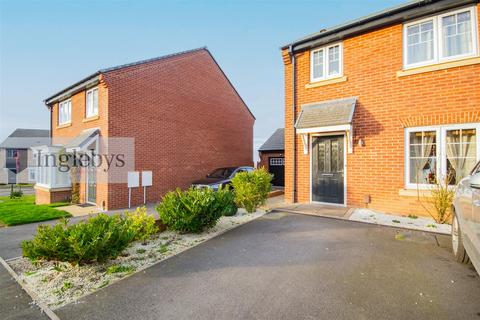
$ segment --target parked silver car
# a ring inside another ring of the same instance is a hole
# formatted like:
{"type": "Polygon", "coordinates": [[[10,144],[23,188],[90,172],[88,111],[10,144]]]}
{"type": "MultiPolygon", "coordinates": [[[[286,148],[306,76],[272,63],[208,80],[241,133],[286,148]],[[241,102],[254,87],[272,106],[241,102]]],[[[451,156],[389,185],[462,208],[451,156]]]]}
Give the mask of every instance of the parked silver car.
{"type": "Polygon", "coordinates": [[[452,242],[453,252],[457,261],[464,263],[471,261],[475,268],[480,274],[480,161],[471,172],[469,176],[461,180],[457,187],[454,199],[453,209],[454,213],[452,223],[452,242]]]}

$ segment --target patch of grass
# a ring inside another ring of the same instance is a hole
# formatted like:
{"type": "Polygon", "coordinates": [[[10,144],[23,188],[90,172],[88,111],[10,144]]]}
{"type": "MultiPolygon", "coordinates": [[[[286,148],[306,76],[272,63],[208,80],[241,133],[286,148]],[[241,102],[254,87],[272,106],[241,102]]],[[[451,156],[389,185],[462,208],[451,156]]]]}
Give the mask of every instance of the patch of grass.
{"type": "Polygon", "coordinates": [[[158,250],[158,252],[159,252],[163,254],[169,251],[168,245],[164,244],[162,244],[158,250]]]}
{"type": "Polygon", "coordinates": [[[62,289],[63,291],[73,288],[73,283],[69,282],[64,282],[63,285],[62,289]]]}
{"type": "Polygon", "coordinates": [[[400,223],[400,221],[399,220],[395,220],[395,219],[391,221],[394,223],[400,223]]]}
{"type": "Polygon", "coordinates": [[[399,233],[395,234],[395,239],[398,240],[405,240],[406,237],[405,236],[403,233],[399,233]]]}
{"type": "Polygon", "coordinates": [[[29,276],[33,275],[37,272],[35,271],[28,271],[24,273],[26,274],[24,275],[29,276]]]}
{"type": "Polygon", "coordinates": [[[0,197],[0,224],[8,226],[18,225],[49,220],[72,216],[66,211],[55,209],[58,207],[66,205],[69,203],[57,203],[46,205],[35,205],[35,195],[26,195],[16,199],[11,199],[8,197],[0,197]]]}
{"type": "Polygon", "coordinates": [[[106,271],[107,274],[126,273],[130,273],[134,271],[136,269],[132,266],[124,265],[113,265],[109,267],[108,267],[106,271]]]}
{"type": "Polygon", "coordinates": [[[163,240],[167,240],[170,238],[168,236],[164,236],[160,238],[163,240]]]}
{"type": "Polygon", "coordinates": [[[432,224],[428,224],[427,227],[433,228],[437,228],[436,225],[432,224]]]}
{"type": "Polygon", "coordinates": [[[110,282],[109,280],[106,280],[102,282],[98,288],[102,288],[108,285],[110,282]]]}
{"type": "Polygon", "coordinates": [[[137,249],[136,252],[138,254],[144,254],[146,251],[146,249],[137,249]]]}
{"type": "Polygon", "coordinates": [[[67,268],[64,266],[59,264],[55,264],[52,268],[54,270],[58,272],[62,272],[66,270],[67,268]]]}
{"type": "Polygon", "coordinates": [[[409,214],[408,217],[408,218],[413,219],[418,219],[418,216],[409,214]]]}

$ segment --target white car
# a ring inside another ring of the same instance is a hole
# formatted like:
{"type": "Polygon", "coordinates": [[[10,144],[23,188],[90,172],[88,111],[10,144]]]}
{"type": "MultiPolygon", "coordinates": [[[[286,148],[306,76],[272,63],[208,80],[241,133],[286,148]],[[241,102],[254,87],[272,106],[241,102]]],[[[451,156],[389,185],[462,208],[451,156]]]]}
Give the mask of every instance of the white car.
{"type": "Polygon", "coordinates": [[[480,273],[480,161],[471,172],[469,176],[461,180],[458,185],[455,194],[453,206],[452,233],[452,242],[453,252],[457,261],[464,263],[471,261],[478,273],[480,273]]]}

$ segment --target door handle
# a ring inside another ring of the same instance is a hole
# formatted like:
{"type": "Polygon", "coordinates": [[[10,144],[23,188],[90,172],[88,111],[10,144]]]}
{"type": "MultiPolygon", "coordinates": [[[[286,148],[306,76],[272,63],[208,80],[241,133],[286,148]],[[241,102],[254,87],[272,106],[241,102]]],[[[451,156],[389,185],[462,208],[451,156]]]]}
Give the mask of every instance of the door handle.
{"type": "Polygon", "coordinates": [[[333,173],[322,173],[322,176],[329,176],[329,177],[333,176],[333,173]]]}

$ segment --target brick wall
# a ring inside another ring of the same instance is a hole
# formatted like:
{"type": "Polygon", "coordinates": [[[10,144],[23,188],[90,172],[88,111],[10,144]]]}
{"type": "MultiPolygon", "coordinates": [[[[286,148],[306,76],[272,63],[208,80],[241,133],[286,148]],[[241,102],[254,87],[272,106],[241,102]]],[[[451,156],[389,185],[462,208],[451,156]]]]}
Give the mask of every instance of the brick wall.
{"type": "MultiPolygon", "coordinates": [[[[227,166],[253,165],[253,129],[254,119],[210,55],[207,50],[200,50],[151,63],[121,69],[104,74],[109,88],[109,136],[135,137],[135,169],[139,171],[148,170],[153,171],[153,186],[148,188],[147,202],[159,201],[164,193],[177,187],[186,188],[195,180],[203,177],[214,168],[227,166]]],[[[109,189],[109,207],[115,208],[126,207],[128,200],[128,190],[126,184],[110,184],[109,189]]],[[[132,189],[132,206],[143,203],[143,188],[132,189]]]]}
{"type": "MultiPolygon", "coordinates": [[[[397,77],[396,72],[402,69],[402,25],[398,24],[347,39],[343,41],[344,59],[344,74],[348,81],[314,88],[304,87],[310,82],[309,69],[309,51],[296,54],[297,64],[297,106],[296,115],[298,116],[302,104],[317,102],[354,96],[358,97],[353,123],[355,128],[354,139],[362,138],[365,142],[365,147],[354,146],[353,154],[347,154],[347,205],[364,206],[363,197],[367,194],[371,196],[370,208],[394,213],[409,214],[426,214],[414,197],[399,196],[399,190],[404,188],[404,129],[408,127],[473,122],[480,122],[480,64],[465,66],[401,77],[397,77]]],[[[293,152],[292,97],[292,67],[286,49],[281,53],[285,66],[285,128],[286,180],[285,197],[287,201],[309,202],[309,155],[304,155],[300,136],[296,137],[297,176],[296,183],[296,199],[292,197],[293,152]]],[[[480,5],[477,5],[478,17],[480,14],[480,5]]]]}
{"type": "Polygon", "coordinates": [[[72,191],[63,189],[59,190],[47,190],[42,188],[36,187],[35,188],[35,203],[38,204],[48,204],[52,203],[70,201],[71,197],[71,192],[72,191]]]}

